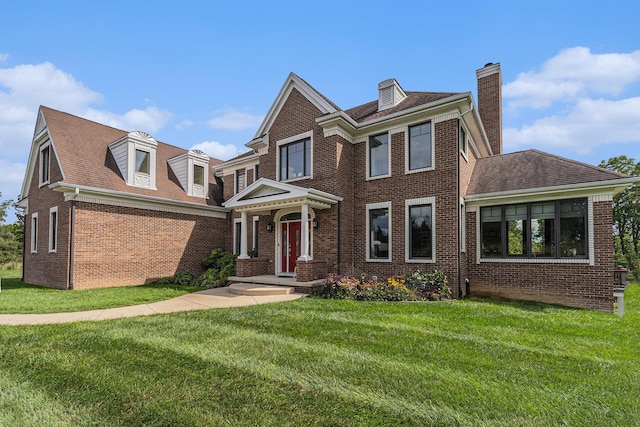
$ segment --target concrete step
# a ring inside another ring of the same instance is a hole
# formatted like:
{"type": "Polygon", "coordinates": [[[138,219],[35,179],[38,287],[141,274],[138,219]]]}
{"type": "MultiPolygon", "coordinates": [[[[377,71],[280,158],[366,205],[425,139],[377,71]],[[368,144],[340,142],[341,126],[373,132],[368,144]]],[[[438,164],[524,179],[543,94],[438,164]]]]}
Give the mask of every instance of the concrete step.
{"type": "Polygon", "coordinates": [[[230,293],[238,295],[253,296],[287,295],[295,292],[294,287],[285,286],[269,285],[249,283],[233,283],[228,288],[230,293]]]}

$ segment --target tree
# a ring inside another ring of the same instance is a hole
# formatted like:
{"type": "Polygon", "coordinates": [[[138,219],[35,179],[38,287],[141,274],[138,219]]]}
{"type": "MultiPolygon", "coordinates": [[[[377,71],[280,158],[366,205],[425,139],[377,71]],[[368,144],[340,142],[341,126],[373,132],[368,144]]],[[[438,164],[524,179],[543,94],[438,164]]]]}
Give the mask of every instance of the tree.
{"type": "Polygon", "coordinates": [[[0,203],[0,267],[9,263],[20,262],[22,252],[24,229],[24,217],[23,210],[12,200],[7,200],[0,203]],[[12,224],[3,224],[7,215],[7,210],[10,208],[14,209],[17,219],[16,223],[12,224]]]}
{"type": "MultiPolygon", "coordinates": [[[[625,266],[635,278],[640,272],[640,264],[639,260],[640,252],[640,186],[635,184],[615,195],[613,203],[614,237],[615,257],[615,264],[625,266]]],[[[602,161],[599,166],[603,168],[623,173],[632,176],[640,176],[640,163],[624,155],[611,158],[607,162],[602,161]]]]}

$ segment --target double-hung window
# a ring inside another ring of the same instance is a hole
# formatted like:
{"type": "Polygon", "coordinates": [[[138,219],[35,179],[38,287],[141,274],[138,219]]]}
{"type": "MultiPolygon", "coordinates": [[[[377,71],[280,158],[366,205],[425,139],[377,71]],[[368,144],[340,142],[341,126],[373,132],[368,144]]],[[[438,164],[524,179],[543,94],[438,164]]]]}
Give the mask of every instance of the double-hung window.
{"type": "Polygon", "coordinates": [[[280,178],[282,181],[300,178],[311,177],[311,138],[305,138],[300,140],[279,146],[280,178]]]}
{"type": "Polygon", "coordinates": [[[49,223],[49,252],[56,252],[57,248],[58,226],[58,210],[57,206],[50,208],[49,223]]]}
{"type": "Polygon", "coordinates": [[[406,166],[407,172],[415,172],[432,168],[433,164],[433,152],[432,141],[431,122],[426,122],[409,127],[406,148],[406,166]]]}
{"type": "Polygon", "coordinates": [[[385,177],[390,175],[389,171],[390,165],[390,156],[389,133],[384,133],[368,137],[368,177],[372,178],[379,177],[385,177]]]}
{"type": "Polygon", "coordinates": [[[37,253],[38,231],[38,213],[33,213],[31,217],[31,228],[30,245],[31,253],[37,253]]]}
{"type": "Polygon", "coordinates": [[[244,169],[238,169],[237,171],[236,169],[235,180],[235,189],[236,189],[235,193],[237,194],[244,190],[246,187],[246,170],[244,169]]]}
{"type": "Polygon", "coordinates": [[[588,234],[587,209],[588,203],[586,198],[551,201],[499,206],[481,207],[481,258],[586,258],[588,254],[588,234]]]}
{"type": "Polygon", "coordinates": [[[367,204],[367,216],[366,220],[367,238],[367,261],[391,261],[391,202],[384,202],[382,203],[367,204]]]}

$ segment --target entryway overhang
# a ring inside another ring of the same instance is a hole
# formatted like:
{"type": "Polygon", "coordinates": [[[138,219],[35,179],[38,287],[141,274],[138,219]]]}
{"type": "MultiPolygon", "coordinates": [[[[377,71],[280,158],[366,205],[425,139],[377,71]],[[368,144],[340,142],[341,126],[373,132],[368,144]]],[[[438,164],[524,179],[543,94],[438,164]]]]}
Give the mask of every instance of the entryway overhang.
{"type": "Polygon", "coordinates": [[[344,198],[311,188],[305,188],[294,185],[276,181],[265,178],[261,178],[249,186],[244,190],[222,204],[224,207],[232,209],[239,212],[247,212],[256,213],[263,212],[267,213],[272,210],[305,205],[314,209],[327,209],[340,201],[344,198]]]}

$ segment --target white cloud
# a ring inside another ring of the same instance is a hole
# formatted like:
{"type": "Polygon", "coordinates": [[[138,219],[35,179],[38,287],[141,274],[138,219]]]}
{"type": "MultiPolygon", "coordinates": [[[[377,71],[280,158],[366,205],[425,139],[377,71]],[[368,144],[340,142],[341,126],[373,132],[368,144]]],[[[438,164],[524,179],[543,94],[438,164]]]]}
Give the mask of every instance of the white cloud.
{"type": "Polygon", "coordinates": [[[130,110],[123,115],[97,110],[91,108],[87,109],[85,113],[79,115],[88,119],[120,129],[132,131],[138,130],[152,133],[157,131],[165,125],[172,116],[170,112],[166,110],[162,110],[155,107],[148,107],[144,110],[136,109],[130,110]]]}
{"type": "Polygon", "coordinates": [[[222,114],[207,121],[207,123],[211,128],[216,129],[239,130],[257,128],[261,123],[264,117],[261,115],[252,115],[248,113],[232,110],[228,110],[222,114]]]}
{"type": "Polygon", "coordinates": [[[9,54],[0,53],[0,62],[4,62],[8,60],[9,56],[9,54]]]}
{"type": "Polygon", "coordinates": [[[216,158],[222,160],[227,160],[236,156],[242,152],[247,151],[245,147],[243,150],[237,149],[239,148],[232,144],[222,144],[218,142],[214,141],[206,141],[195,145],[190,149],[198,149],[203,151],[211,157],[216,158]]]}
{"type": "Polygon", "coordinates": [[[196,123],[190,120],[183,120],[183,121],[176,125],[175,127],[178,131],[179,130],[185,129],[191,127],[196,123]]]}
{"type": "Polygon", "coordinates": [[[0,151],[6,157],[20,156],[27,158],[39,105],[44,105],[116,127],[128,130],[142,130],[152,133],[164,126],[171,117],[171,112],[148,106],[145,110],[133,109],[121,115],[92,108],[93,104],[100,102],[104,98],[101,94],[88,88],[71,75],[59,69],[49,62],[38,64],[25,64],[12,67],[0,68],[0,151]]]}
{"type": "Polygon", "coordinates": [[[630,84],[640,80],[640,49],[630,53],[617,53],[593,54],[587,47],[573,47],[561,51],[542,65],[541,71],[520,73],[515,81],[506,84],[503,89],[504,97],[511,100],[506,104],[508,109],[527,107],[532,108],[545,108],[558,101],[571,101],[591,94],[617,96],[630,84]]]}
{"type": "Polygon", "coordinates": [[[531,125],[526,124],[519,128],[504,128],[503,135],[505,147],[508,151],[524,147],[530,147],[552,149],[560,147],[572,148],[581,153],[587,153],[596,147],[600,147],[604,144],[625,143],[640,141],[640,96],[621,100],[594,99],[584,98],[578,99],[572,111],[566,115],[554,115],[537,120],[531,125]]]}
{"type": "Polygon", "coordinates": [[[0,159],[0,169],[2,172],[0,175],[0,191],[2,195],[2,199],[12,199],[16,200],[21,191],[21,187],[23,180],[26,167],[25,163],[14,163],[5,159],[0,159]]]}

